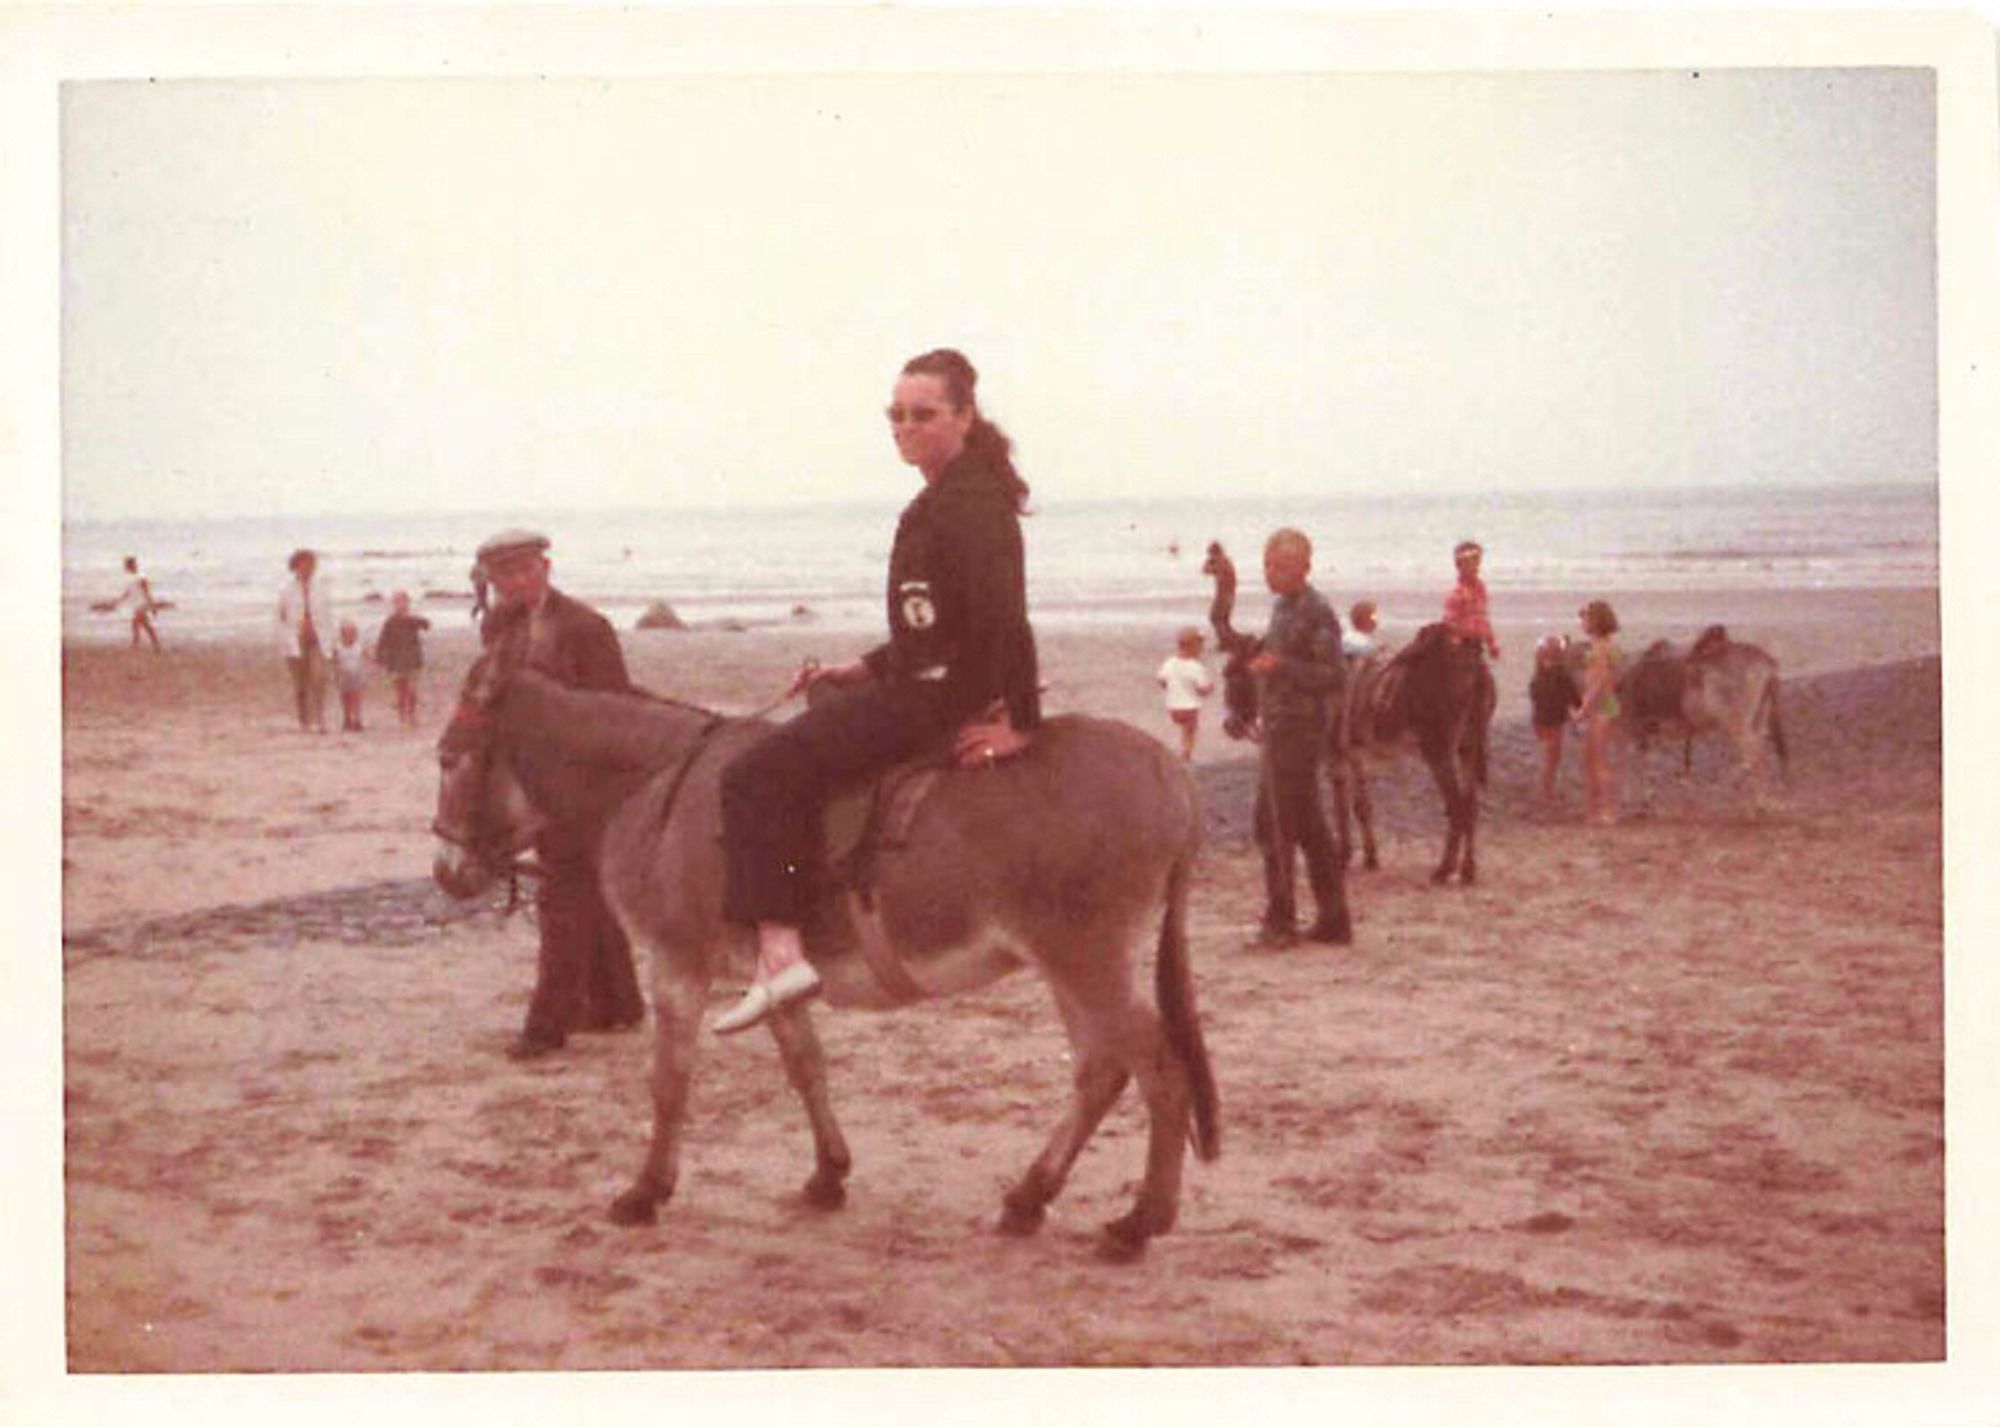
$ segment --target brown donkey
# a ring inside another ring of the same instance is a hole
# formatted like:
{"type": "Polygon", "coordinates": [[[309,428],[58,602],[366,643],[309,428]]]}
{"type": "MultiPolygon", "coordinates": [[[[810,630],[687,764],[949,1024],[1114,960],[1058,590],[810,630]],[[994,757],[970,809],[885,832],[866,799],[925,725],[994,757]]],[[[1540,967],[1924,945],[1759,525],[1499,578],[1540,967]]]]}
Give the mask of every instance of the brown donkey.
{"type": "MultiPolygon", "coordinates": [[[[1194,998],[1185,929],[1190,874],[1203,829],[1197,793],[1182,764],[1154,739],[1122,723],[1063,716],[1046,721],[1024,753],[992,769],[940,774],[898,838],[874,851],[865,888],[829,887],[807,921],[807,945],[833,1007],[882,1008],[977,987],[1031,965],[1049,985],[1075,1058],[1074,1099],[1039,1155],[1005,1196],[999,1228],[1014,1235],[1034,1232],[1096,1127],[1131,1080],[1137,1080],[1151,1119],[1144,1178],[1130,1212],[1104,1227],[1103,1256],[1126,1260],[1175,1223],[1186,1144],[1207,1160],[1219,1152],[1218,1102],[1194,998]],[[1156,942],[1151,1003],[1139,986],[1147,942],[1156,942]]],[[[633,942],[650,948],[656,1031],[652,1073],[653,1137],[635,1182],[610,1207],[617,1223],[649,1223],[674,1190],[703,1009],[717,975],[747,975],[755,951],[751,932],[723,920],[718,780],[724,765],[770,726],[641,695],[570,691],[520,665],[520,637],[501,636],[468,673],[457,714],[440,739],[437,882],[455,897],[477,895],[527,846],[539,816],[584,817],[601,829],[599,865],[605,897],[633,942]]],[[[803,1195],[815,1207],[839,1207],[852,1159],[831,1107],[824,1054],[807,1003],[793,1003],[769,1019],[787,1074],[806,1107],[817,1159],[803,1195]]]]}

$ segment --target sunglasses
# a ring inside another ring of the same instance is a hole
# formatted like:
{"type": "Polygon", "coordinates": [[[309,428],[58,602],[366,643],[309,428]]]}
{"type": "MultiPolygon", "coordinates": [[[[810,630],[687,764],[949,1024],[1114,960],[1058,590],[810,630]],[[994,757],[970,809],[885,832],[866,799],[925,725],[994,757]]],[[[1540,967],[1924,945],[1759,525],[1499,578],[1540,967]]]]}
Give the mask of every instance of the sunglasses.
{"type": "Polygon", "coordinates": [[[891,425],[925,425],[941,414],[940,409],[926,406],[904,407],[897,404],[885,408],[885,414],[891,425]]]}

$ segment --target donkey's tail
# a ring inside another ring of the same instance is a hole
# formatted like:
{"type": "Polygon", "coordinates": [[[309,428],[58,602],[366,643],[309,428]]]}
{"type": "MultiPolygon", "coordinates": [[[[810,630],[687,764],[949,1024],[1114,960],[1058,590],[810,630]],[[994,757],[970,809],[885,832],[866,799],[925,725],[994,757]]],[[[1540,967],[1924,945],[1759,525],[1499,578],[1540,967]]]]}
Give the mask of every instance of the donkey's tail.
{"type": "Polygon", "coordinates": [[[1186,912],[1196,845],[1192,839],[1189,846],[1177,857],[1169,876],[1156,962],[1156,989],[1158,1004],[1168,1045],[1183,1065],[1189,1081],[1192,1103],[1191,1141],[1199,1158],[1212,1161],[1219,1155],[1219,1115],[1217,1091],[1202,1032],[1195,997],[1186,933],[1186,912]]]}

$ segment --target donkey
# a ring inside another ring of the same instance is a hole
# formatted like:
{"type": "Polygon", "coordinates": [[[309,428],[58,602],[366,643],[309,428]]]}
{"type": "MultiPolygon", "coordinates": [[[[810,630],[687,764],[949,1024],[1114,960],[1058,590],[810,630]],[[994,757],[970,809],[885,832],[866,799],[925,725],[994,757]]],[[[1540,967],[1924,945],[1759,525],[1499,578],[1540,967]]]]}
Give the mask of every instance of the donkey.
{"type": "MultiPolygon", "coordinates": [[[[1190,878],[1204,823],[1189,774],[1157,741],[1125,724],[1067,715],[1047,720],[1022,754],[990,769],[917,773],[931,785],[906,806],[899,837],[874,846],[862,885],[823,886],[804,929],[830,1005],[879,1009],[978,987],[1027,965],[1048,983],[1075,1059],[1073,1100],[1038,1156],[1004,1196],[999,1229],[1020,1236],[1036,1231],[1084,1146],[1129,1081],[1137,1081],[1150,1115],[1144,1177],[1130,1211],[1104,1226],[1100,1255],[1127,1261],[1175,1223],[1187,1143],[1206,1161],[1219,1154],[1218,1096],[1201,1029],[1185,931],[1190,878]],[[1156,941],[1152,1004],[1141,994],[1139,975],[1148,937],[1156,941]]],[[[652,1222],[675,1188],[702,1012],[719,973],[747,975],[755,950],[751,932],[723,920],[718,781],[725,764],[771,726],[649,696],[572,691],[525,667],[519,626],[502,634],[468,671],[456,713],[441,737],[435,880],[454,897],[475,896],[528,845],[538,816],[585,817],[596,829],[605,898],[633,942],[651,948],[656,1033],[651,1078],[653,1137],[635,1181],[612,1202],[611,1219],[625,1225],[652,1222]]],[[[842,1205],[852,1157],[832,1110],[825,1059],[808,1003],[797,1002],[768,1018],[787,1074],[806,1108],[816,1156],[803,1199],[826,1210],[842,1205]]]]}
{"type": "MultiPolygon", "coordinates": [[[[1494,681],[1482,658],[1448,638],[1441,625],[1428,627],[1393,657],[1373,655],[1352,661],[1329,726],[1325,769],[1335,813],[1337,847],[1344,866],[1352,861],[1356,826],[1360,830],[1365,868],[1379,868],[1367,766],[1417,750],[1430,768],[1445,805],[1448,829],[1445,850],[1431,880],[1441,884],[1455,874],[1467,885],[1476,880],[1475,835],[1479,789],[1486,782],[1488,733],[1497,701],[1494,681]]],[[[1223,673],[1226,733],[1236,738],[1255,737],[1256,688],[1246,669],[1260,641],[1233,628],[1232,617],[1238,576],[1220,542],[1210,542],[1203,570],[1215,582],[1209,620],[1228,658],[1223,673]]]]}
{"type": "MultiPolygon", "coordinates": [[[[1710,625],[1684,652],[1665,640],[1654,641],[1621,676],[1617,688],[1622,712],[1617,724],[1633,745],[1642,803],[1650,805],[1652,792],[1647,755],[1656,736],[1681,738],[1684,774],[1691,770],[1691,749],[1694,738],[1716,732],[1729,739],[1737,754],[1737,781],[1759,805],[1764,797],[1764,746],[1767,740],[1777,758],[1781,780],[1788,772],[1788,751],[1781,718],[1779,666],[1775,658],[1756,645],[1732,640],[1723,625],[1710,625]]],[[[1588,656],[1587,643],[1568,640],[1569,667],[1576,678],[1588,656]]]]}
{"type": "Polygon", "coordinates": [[[1476,882],[1476,833],[1481,789],[1487,781],[1490,725],[1497,705],[1496,682],[1479,648],[1457,637],[1441,622],[1423,626],[1404,647],[1353,679],[1341,726],[1345,758],[1363,791],[1358,807],[1367,808],[1363,758],[1381,763],[1415,750],[1427,765],[1446,808],[1447,836],[1440,860],[1430,878],[1441,885],[1456,875],[1463,886],[1476,882]]]}

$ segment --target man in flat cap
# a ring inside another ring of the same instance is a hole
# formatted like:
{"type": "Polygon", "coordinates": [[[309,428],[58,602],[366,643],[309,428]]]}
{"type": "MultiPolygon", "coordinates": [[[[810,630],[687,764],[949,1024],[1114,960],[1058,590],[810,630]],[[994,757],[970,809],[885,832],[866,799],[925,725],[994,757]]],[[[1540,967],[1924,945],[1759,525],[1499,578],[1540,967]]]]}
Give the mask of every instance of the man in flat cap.
{"type": "MultiPolygon", "coordinates": [[[[597,880],[594,850],[580,827],[551,823],[538,834],[535,851],[546,872],[536,891],[540,941],[536,982],[523,1031],[507,1052],[515,1059],[533,1059],[561,1049],[570,1030],[622,1029],[639,1024],[646,1013],[629,946],[604,901],[597,880]]],[[[480,545],[476,563],[490,584],[495,607],[481,633],[489,636],[495,620],[527,614],[527,664],[567,686],[592,690],[624,690],[631,687],[616,634],[605,617],[550,585],[549,539],[535,532],[510,529],[480,545]]]]}

